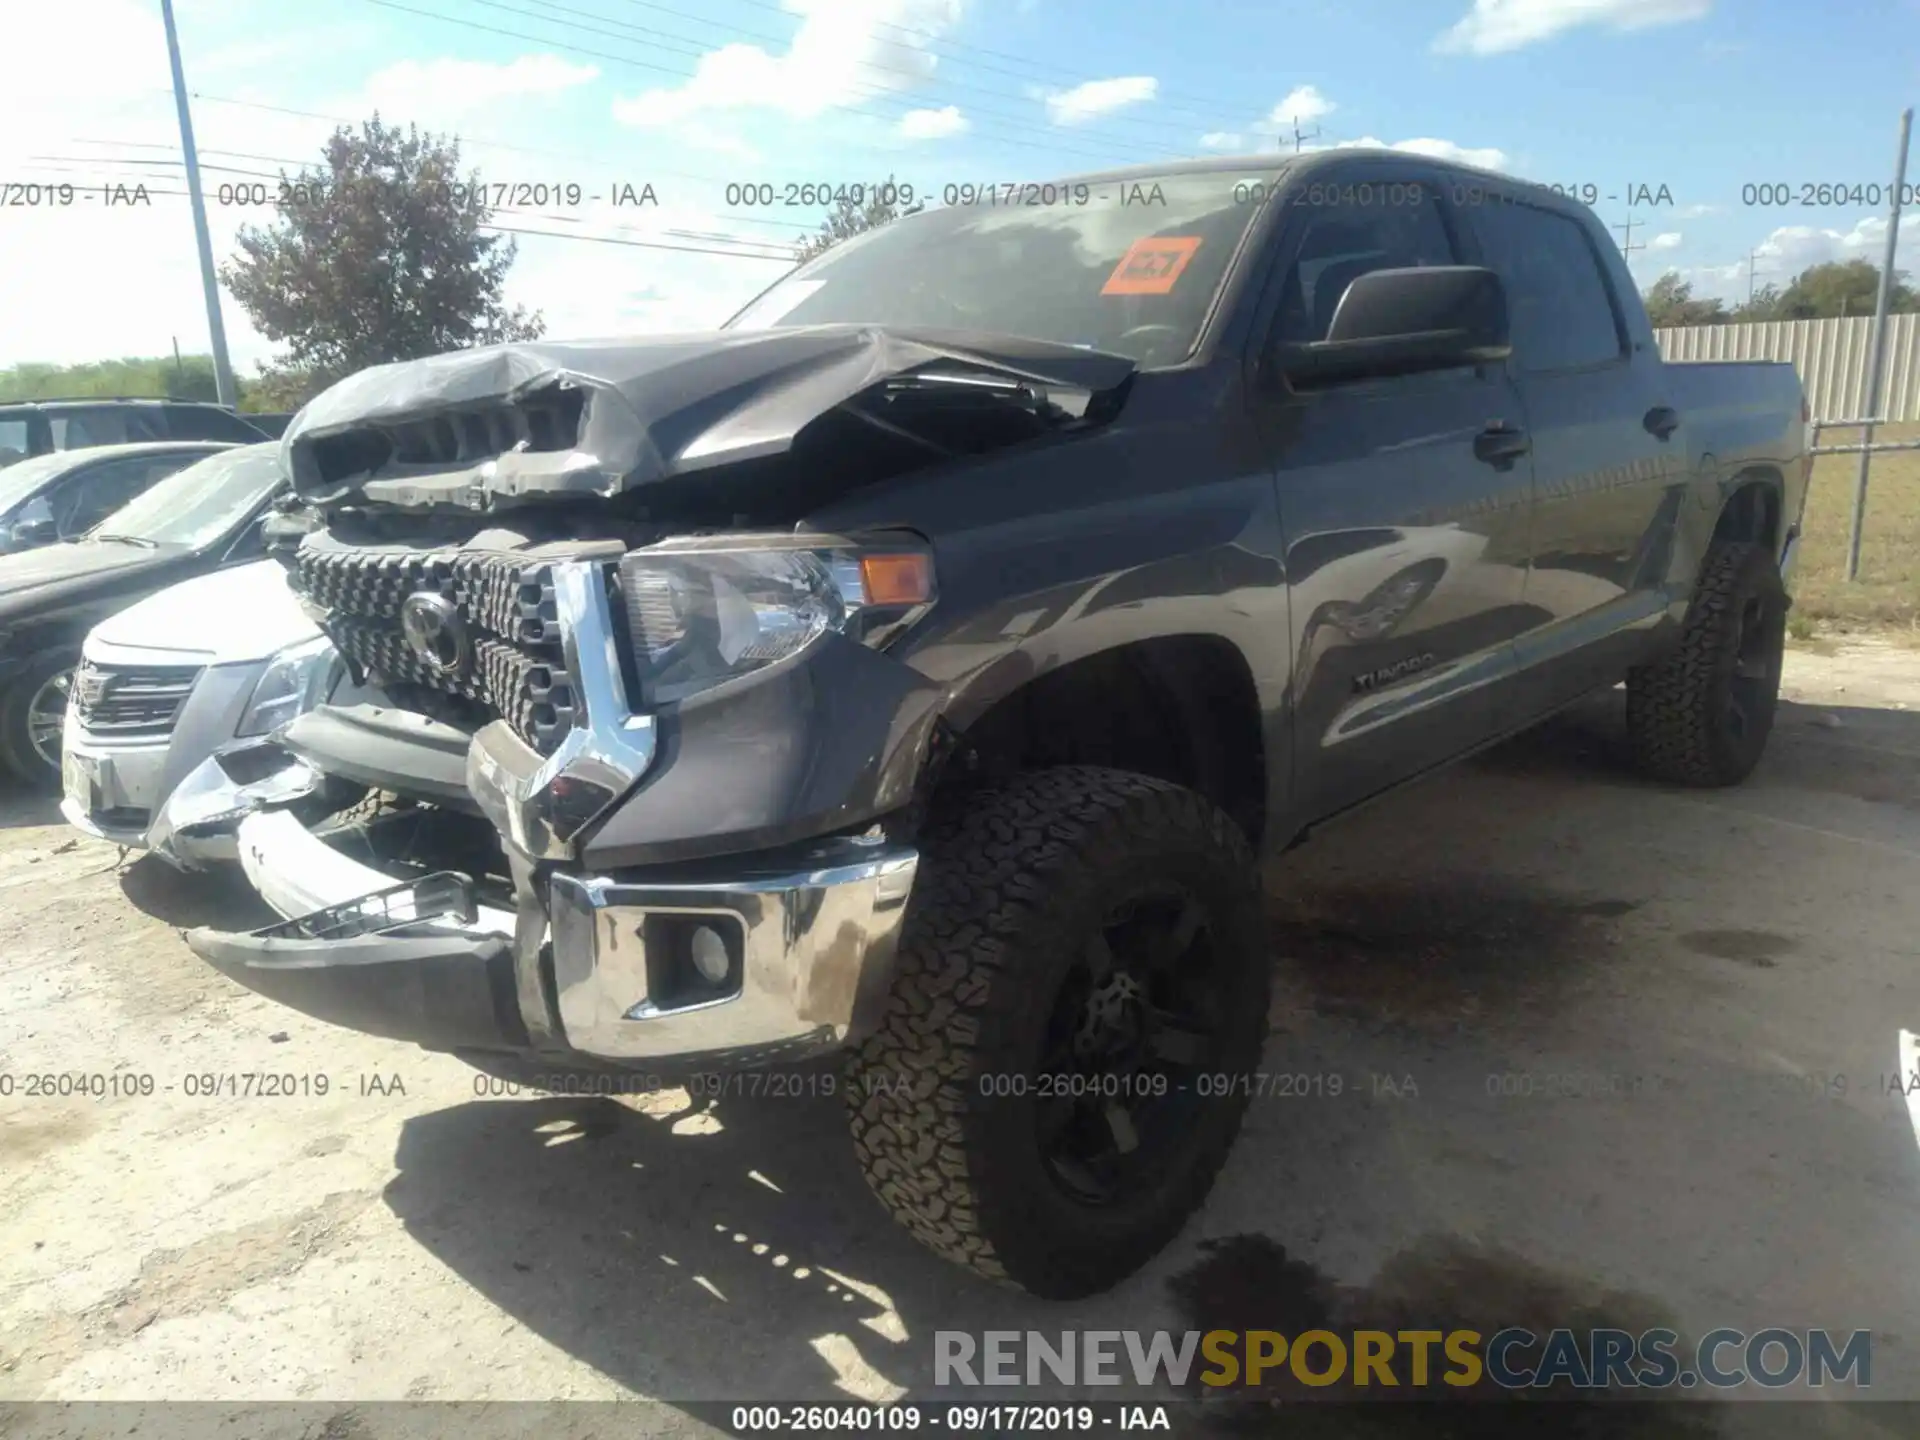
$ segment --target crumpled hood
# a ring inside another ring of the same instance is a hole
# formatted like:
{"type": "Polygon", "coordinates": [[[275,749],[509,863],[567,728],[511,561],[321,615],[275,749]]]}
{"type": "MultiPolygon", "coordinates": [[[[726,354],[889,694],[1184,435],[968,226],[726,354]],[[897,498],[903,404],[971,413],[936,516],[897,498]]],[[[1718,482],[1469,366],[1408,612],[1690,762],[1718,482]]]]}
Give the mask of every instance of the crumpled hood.
{"type": "Polygon", "coordinates": [[[369,368],[316,396],[291,423],[282,442],[284,463],[300,495],[323,504],[350,496],[408,507],[453,503],[484,510],[521,499],[570,495],[612,495],[661,480],[783,454],[810,424],[837,409],[864,411],[906,393],[938,394],[938,405],[1025,406],[1037,414],[1075,419],[1115,400],[1136,367],[1129,357],[1010,336],[836,325],[760,331],[724,331],[575,343],[506,344],[369,368]]]}

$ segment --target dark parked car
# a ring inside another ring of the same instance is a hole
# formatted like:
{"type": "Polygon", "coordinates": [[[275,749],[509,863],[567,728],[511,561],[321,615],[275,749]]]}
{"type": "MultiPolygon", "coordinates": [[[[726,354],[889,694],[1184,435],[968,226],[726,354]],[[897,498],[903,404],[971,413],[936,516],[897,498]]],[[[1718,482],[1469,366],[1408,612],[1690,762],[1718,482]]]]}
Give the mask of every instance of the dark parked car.
{"type": "Polygon", "coordinates": [[[142,398],[81,398],[0,403],[0,469],[29,457],[102,445],[168,440],[197,440],[247,444],[273,437],[227,408],[209,403],[142,398]]]}
{"type": "Polygon", "coordinates": [[[268,438],[277,439],[281,437],[297,412],[242,412],[242,418],[268,438]]]}
{"type": "Polygon", "coordinates": [[[188,465],[232,447],[229,443],[173,441],[101,446],[38,456],[0,471],[0,556],[78,537],[150,487],[188,465]]]}
{"type": "MultiPolygon", "coordinates": [[[[0,558],[0,765],[30,784],[53,789],[60,780],[60,739],[72,677],[86,633],[101,619],[177,581],[264,555],[260,522],[273,494],[283,486],[276,443],[241,447],[201,447],[214,451],[148,488],[79,539],[0,558]]],[[[194,652],[194,637],[180,636],[182,655],[194,652]]],[[[0,472],[0,488],[11,477],[0,472]]]]}
{"type": "Polygon", "coordinates": [[[1758,763],[1775,712],[1791,562],[1808,478],[1804,397],[1790,365],[1664,365],[1622,254],[1590,210],[1533,185],[1400,152],[1341,151],[1145,168],[1039,188],[1035,203],[926,210],[844,242],[777,284],[720,332],[583,345],[513,344],[367,370],[313,399],[285,439],[292,481],[314,527],[286,558],[348,663],[380,680],[404,713],[323,706],[292,722],[284,742],[318,769],[477,807],[499,842],[497,872],[392,880],[269,809],[239,823],[242,864],[288,923],[250,934],[194,931],[193,949],[242,983],[329,1020],[455,1052],[502,1075],[721,1068],[844,1046],[853,1143],[877,1196],[928,1247],[981,1273],[1060,1298],[1108,1287],[1164,1246],[1206,1195],[1257,1092],[1276,957],[1264,946],[1259,864],[1336,815],[1623,679],[1630,749],[1647,774],[1678,785],[1733,785],[1758,763]]]}

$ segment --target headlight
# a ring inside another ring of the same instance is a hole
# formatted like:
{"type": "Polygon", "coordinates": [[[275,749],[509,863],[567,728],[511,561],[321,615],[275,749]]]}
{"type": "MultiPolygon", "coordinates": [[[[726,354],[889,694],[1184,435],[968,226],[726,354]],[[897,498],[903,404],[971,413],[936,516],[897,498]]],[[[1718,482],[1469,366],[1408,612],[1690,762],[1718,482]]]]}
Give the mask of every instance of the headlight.
{"type": "Polygon", "coordinates": [[[268,733],[324,701],[340,674],[339,657],[331,641],[323,635],[279,651],[270,661],[255,686],[237,732],[239,737],[268,733]]]}
{"type": "Polygon", "coordinates": [[[798,653],[828,631],[854,630],[863,638],[873,638],[875,623],[913,614],[933,599],[931,556],[924,551],[811,548],[771,536],[765,540],[701,541],[657,546],[628,553],[619,566],[619,580],[643,705],[669,704],[775,664],[798,653]]]}

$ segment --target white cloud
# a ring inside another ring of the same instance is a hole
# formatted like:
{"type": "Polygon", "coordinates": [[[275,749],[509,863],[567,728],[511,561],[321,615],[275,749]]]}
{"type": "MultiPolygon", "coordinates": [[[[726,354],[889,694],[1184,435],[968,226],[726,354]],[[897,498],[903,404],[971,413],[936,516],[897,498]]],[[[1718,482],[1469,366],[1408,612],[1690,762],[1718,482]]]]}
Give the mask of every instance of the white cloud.
{"type": "Polygon", "coordinates": [[[926,140],[947,138],[961,134],[968,128],[968,122],[957,106],[949,105],[936,109],[914,109],[903,115],[897,125],[897,132],[903,139],[926,140]]]}
{"type": "Polygon", "coordinates": [[[1655,235],[1648,243],[1648,248],[1655,251],[1670,250],[1679,248],[1683,242],[1683,235],[1679,232],[1664,232],[1655,235]]]}
{"type": "Polygon", "coordinates": [[[560,95],[597,79],[601,72],[591,64],[574,64],[550,54],[528,54],[503,64],[447,57],[425,60],[404,59],[372,74],[359,90],[360,106],[343,113],[378,112],[385,116],[403,115],[427,128],[446,128],[507,103],[560,95]]]}
{"type": "Polygon", "coordinates": [[[859,106],[890,94],[911,91],[931,81],[939,63],[931,45],[959,22],[965,0],[786,0],[786,9],[804,17],[787,50],[779,55],[753,44],[731,43],[701,56],[691,77],[681,85],[656,88],[614,101],[613,114],[622,123],[648,127],[672,125],[699,113],[734,110],[771,110],[794,119],[812,119],[836,107],[859,106]]]}
{"type": "Polygon", "coordinates": [[[1302,147],[1307,149],[1322,148],[1386,148],[1491,170],[1506,170],[1510,168],[1510,158],[1503,150],[1491,147],[1465,147],[1449,140],[1426,137],[1418,137],[1390,143],[1374,137],[1365,137],[1357,140],[1340,142],[1330,147],[1302,147]]]}
{"type": "MultiPolygon", "coordinates": [[[[1848,231],[1802,226],[1779,227],[1753,247],[1759,285],[1772,284],[1784,288],[1797,274],[1814,265],[1865,259],[1878,269],[1884,254],[1887,221],[1883,216],[1864,217],[1848,231]]],[[[1744,256],[1730,265],[1689,268],[1678,272],[1695,283],[1696,293],[1734,300],[1746,299],[1750,264],[1744,256]]],[[[1920,226],[1902,224],[1896,258],[1896,269],[1920,270],[1920,226]]]]}
{"type": "Polygon", "coordinates": [[[1215,131],[1206,133],[1199,137],[1198,144],[1202,149],[1230,152],[1246,149],[1246,137],[1240,132],[1215,131]]]}
{"type": "Polygon", "coordinates": [[[1703,203],[1684,206],[1675,211],[1676,218],[1685,219],[1699,218],[1719,212],[1722,207],[1716,205],[1703,203]]]}
{"type": "Polygon", "coordinates": [[[1310,123],[1332,112],[1337,106],[1312,84],[1297,87],[1276,103],[1267,118],[1270,124],[1310,123]]]}
{"type": "Polygon", "coordinates": [[[1709,13],[1713,0],[1474,0],[1470,12],[1435,39],[1434,48],[1442,52],[1488,55],[1510,52],[1580,27],[1596,26],[1621,33],[1700,19],[1709,13]]]}
{"type": "Polygon", "coordinates": [[[1045,101],[1050,120],[1057,125],[1077,125],[1114,112],[1127,106],[1152,100],[1157,92],[1157,79],[1149,76],[1130,76],[1088,81],[1067,90],[1046,94],[1045,101]]]}
{"type": "Polygon", "coordinates": [[[716,328],[790,267],[792,262],[761,262],[706,255],[536,238],[525,238],[504,290],[507,302],[542,311],[548,337],[571,340],[716,328]]]}

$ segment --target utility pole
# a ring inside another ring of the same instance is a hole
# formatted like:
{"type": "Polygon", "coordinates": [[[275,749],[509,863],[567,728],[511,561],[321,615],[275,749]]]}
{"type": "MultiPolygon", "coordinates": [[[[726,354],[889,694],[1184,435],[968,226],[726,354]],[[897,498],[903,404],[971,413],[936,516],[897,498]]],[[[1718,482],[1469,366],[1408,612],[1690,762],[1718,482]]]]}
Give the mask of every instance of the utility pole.
{"type": "Polygon", "coordinates": [[[1757,249],[1749,251],[1749,279],[1747,299],[1747,303],[1750,308],[1753,301],[1755,290],[1755,281],[1757,261],[1757,249]]]}
{"type": "Polygon", "coordinates": [[[194,224],[209,327],[217,394],[220,405],[237,409],[237,392],[229,361],[194,138],[171,0],[160,0],[167,42],[180,131],[188,193],[194,224]]]}
{"type": "MultiPolygon", "coordinates": [[[[1878,285],[1866,392],[1860,402],[1865,420],[1872,420],[1880,403],[1886,356],[1887,326],[1901,212],[1901,197],[1905,182],[1913,110],[1910,106],[1902,113],[1885,248],[1878,285]]],[[[1857,581],[1874,432],[1872,423],[1862,426],[1862,447],[1856,479],[1848,549],[1847,580],[1857,581]]]]}
{"type": "Polygon", "coordinates": [[[1624,238],[1621,244],[1622,254],[1630,263],[1634,252],[1646,248],[1644,242],[1636,245],[1632,240],[1632,231],[1642,223],[1634,219],[1630,209],[1628,219],[1623,223],[1610,227],[1624,232],[1624,238]]]}
{"type": "Polygon", "coordinates": [[[1321,132],[1317,124],[1311,133],[1303,133],[1300,129],[1297,117],[1293,117],[1290,121],[1293,133],[1293,138],[1296,154],[1300,153],[1305,140],[1318,138],[1321,132]]]}

